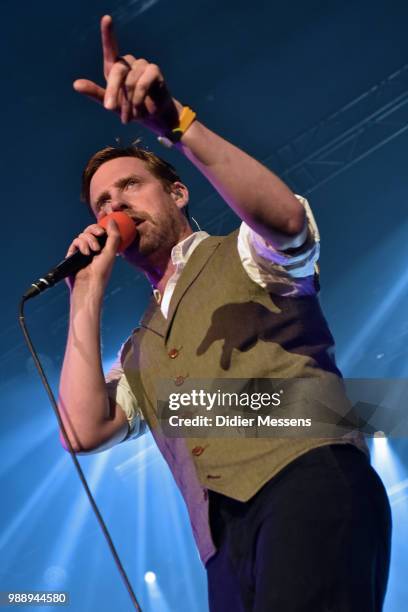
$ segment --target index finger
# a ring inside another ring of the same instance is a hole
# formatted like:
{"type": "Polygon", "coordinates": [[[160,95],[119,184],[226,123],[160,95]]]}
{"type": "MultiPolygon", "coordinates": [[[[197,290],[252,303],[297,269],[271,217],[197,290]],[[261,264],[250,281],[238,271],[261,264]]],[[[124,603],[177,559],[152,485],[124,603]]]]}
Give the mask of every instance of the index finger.
{"type": "Polygon", "coordinates": [[[118,45],[115,34],[114,34],[112,17],[109,15],[104,15],[101,20],[101,35],[103,55],[104,68],[114,63],[119,54],[119,50],[118,45]]]}

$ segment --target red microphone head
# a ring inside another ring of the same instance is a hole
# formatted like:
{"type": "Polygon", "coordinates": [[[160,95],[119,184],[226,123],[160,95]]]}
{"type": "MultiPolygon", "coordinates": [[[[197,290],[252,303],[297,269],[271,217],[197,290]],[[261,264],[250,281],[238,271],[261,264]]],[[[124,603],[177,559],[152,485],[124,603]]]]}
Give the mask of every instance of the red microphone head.
{"type": "Polygon", "coordinates": [[[118,248],[118,252],[122,252],[129,247],[136,237],[137,233],[136,225],[128,215],[120,211],[116,211],[105,216],[97,223],[106,230],[108,222],[111,218],[115,221],[119,229],[121,240],[118,248]]]}

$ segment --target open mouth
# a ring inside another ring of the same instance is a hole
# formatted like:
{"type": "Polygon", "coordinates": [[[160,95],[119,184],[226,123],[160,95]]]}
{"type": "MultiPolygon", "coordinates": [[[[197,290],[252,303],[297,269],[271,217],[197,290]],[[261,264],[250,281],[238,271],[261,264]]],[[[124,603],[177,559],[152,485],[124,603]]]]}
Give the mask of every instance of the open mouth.
{"type": "Polygon", "coordinates": [[[146,221],[145,219],[137,218],[132,217],[132,219],[136,227],[138,228],[146,221]]]}
{"type": "Polygon", "coordinates": [[[140,219],[136,219],[132,217],[131,218],[131,219],[138,230],[144,221],[145,220],[140,219]]]}

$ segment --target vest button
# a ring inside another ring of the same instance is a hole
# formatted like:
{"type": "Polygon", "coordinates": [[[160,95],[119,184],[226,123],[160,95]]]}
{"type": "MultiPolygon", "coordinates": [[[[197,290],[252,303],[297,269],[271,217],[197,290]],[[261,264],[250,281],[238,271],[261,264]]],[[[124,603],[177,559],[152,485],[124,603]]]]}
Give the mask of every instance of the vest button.
{"type": "Polygon", "coordinates": [[[194,456],[199,456],[204,452],[205,448],[201,446],[197,446],[193,448],[192,451],[191,451],[194,456]]]}
{"type": "Polygon", "coordinates": [[[180,386],[184,383],[185,379],[185,377],[181,375],[178,375],[174,380],[174,382],[176,386],[180,386]]]}
{"type": "Polygon", "coordinates": [[[179,350],[175,348],[172,348],[168,353],[169,358],[174,359],[179,355],[179,350]]]}

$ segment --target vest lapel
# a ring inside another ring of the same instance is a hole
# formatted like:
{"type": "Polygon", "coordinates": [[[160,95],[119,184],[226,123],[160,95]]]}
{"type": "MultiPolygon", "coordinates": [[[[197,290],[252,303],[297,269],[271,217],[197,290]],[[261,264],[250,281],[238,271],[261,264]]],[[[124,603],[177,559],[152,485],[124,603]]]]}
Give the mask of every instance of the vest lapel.
{"type": "Polygon", "coordinates": [[[140,321],[140,326],[150,330],[159,335],[164,337],[166,329],[167,322],[162,313],[160,308],[155,299],[153,295],[140,321]]]}
{"type": "Polygon", "coordinates": [[[179,303],[184,295],[195,281],[205,266],[220,244],[222,240],[218,237],[212,237],[210,236],[201,242],[188,260],[186,265],[177,283],[170,302],[167,320],[165,320],[165,337],[167,338],[169,331],[179,303]]]}
{"type": "Polygon", "coordinates": [[[148,329],[161,336],[166,339],[179,303],[183,296],[199,275],[221,242],[220,238],[211,236],[198,245],[189,259],[177,283],[169,305],[168,317],[166,321],[160,308],[153,295],[139,323],[141,327],[148,329]]]}

